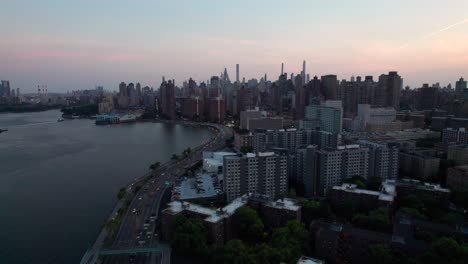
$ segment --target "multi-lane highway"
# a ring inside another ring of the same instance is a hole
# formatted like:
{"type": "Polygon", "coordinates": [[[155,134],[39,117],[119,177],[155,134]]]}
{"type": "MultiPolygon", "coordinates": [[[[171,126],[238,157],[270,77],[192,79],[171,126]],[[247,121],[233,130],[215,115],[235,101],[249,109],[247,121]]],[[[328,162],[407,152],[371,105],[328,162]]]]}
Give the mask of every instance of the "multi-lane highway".
{"type": "MultiPolygon", "coordinates": [[[[185,169],[200,161],[202,158],[203,151],[213,151],[221,149],[225,146],[225,141],[232,136],[232,130],[224,126],[216,124],[209,124],[208,128],[213,131],[213,136],[202,145],[194,149],[190,155],[177,161],[174,160],[164,164],[152,173],[151,177],[146,176],[141,178],[146,180],[132,201],[124,217],[119,231],[113,243],[112,248],[117,249],[142,248],[150,246],[155,248],[159,243],[159,230],[157,230],[157,226],[160,208],[164,195],[168,193],[174,182],[180,178],[185,173],[185,169]]],[[[161,253],[145,253],[125,255],[117,255],[106,257],[103,263],[169,263],[170,259],[170,249],[167,247],[161,247],[161,253]]],[[[135,185],[131,185],[128,189],[128,193],[132,192],[135,185]]],[[[186,125],[196,125],[196,123],[187,122],[186,125]]]]}

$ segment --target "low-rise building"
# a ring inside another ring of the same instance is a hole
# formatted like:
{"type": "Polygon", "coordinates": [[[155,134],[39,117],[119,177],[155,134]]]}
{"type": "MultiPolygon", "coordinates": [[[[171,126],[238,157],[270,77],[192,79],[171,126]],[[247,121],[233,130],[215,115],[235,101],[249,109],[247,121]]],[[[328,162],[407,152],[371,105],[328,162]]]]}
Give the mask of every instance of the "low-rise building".
{"type": "Polygon", "coordinates": [[[454,161],[456,165],[468,165],[468,144],[464,145],[453,145],[448,147],[447,159],[449,160],[453,160],[454,161]]]}
{"type": "Polygon", "coordinates": [[[163,240],[170,240],[170,227],[172,219],[177,215],[181,214],[189,218],[197,218],[202,219],[206,229],[209,242],[221,245],[232,239],[237,237],[232,215],[242,206],[247,206],[257,211],[268,230],[272,230],[279,227],[285,226],[289,221],[294,220],[300,221],[301,217],[301,207],[295,200],[289,199],[281,199],[274,202],[266,196],[257,194],[246,194],[235,199],[225,206],[221,208],[211,208],[188,202],[182,201],[173,201],[169,203],[167,208],[162,211],[161,216],[161,235],[163,240]]]}
{"type": "Polygon", "coordinates": [[[450,168],[448,168],[447,173],[447,187],[451,189],[468,189],[468,166],[466,165],[461,165],[463,166],[458,166],[450,168]]]}
{"type": "Polygon", "coordinates": [[[417,149],[405,152],[400,152],[399,155],[400,172],[404,175],[422,179],[424,180],[436,177],[439,170],[440,159],[436,157],[433,149],[417,148],[417,149]]]}
{"type": "Polygon", "coordinates": [[[354,184],[343,184],[340,186],[334,186],[330,191],[330,197],[331,205],[337,208],[344,206],[348,206],[352,205],[352,208],[356,208],[360,211],[367,211],[375,209],[379,207],[391,207],[393,203],[395,192],[388,192],[388,188],[384,188],[380,191],[374,191],[356,188],[358,187],[354,184]]]}
{"type": "Polygon", "coordinates": [[[207,229],[207,233],[209,242],[217,244],[223,244],[234,237],[231,231],[231,218],[237,209],[247,204],[248,200],[246,195],[243,197],[239,197],[223,208],[215,209],[205,207],[192,203],[180,201],[173,201],[168,204],[168,208],[162,211],[161,216],[162,234],[162,239],[169,240],[170,238],[170,227],[173,217],[180,214],[190,218],[198,218],[202,219],[206,229],[207,229]]]}
{"type": "Polygon", "coordinates": [[[264,205],[261,211],[262,218],[266,226],[271,230],[284,226],[290,221],[294,220],[301,221],[301,208],[295,200],[284,198],[285,199],[280,199],[276,201],[269,202],[264,205]]]}
{"type": "Polygon", "coordinates": [[[414,195],[426,197],[439,201],[447,205],[449,204],[450,196],[450,189],[442,188],[440,185],[436,184],[425,183],[417,180],[409,179],[403,179],[396,182],[396,191],[398,199],[400,199],[403,197],[414,194],[414,195]]]}

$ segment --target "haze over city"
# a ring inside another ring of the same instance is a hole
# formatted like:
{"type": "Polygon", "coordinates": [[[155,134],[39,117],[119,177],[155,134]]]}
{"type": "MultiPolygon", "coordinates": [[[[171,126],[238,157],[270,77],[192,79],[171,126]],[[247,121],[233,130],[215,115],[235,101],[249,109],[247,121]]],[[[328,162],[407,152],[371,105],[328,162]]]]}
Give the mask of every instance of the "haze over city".
{"type": "Polygon", "coordinates": [[[240,63],[240,77],[259,79],[266,73],[269,78],[277,79],[282,61],[288,73],[300,73],[303,59],[307,61],[309,75],[337,74],[339,79],[348,79],[352,76],[376,75],[393,70],[400,72],[405,84],[414,88],[421,87],[423,82],[452,84],[468,72],[468,1],[460,0],[446,1],[367,1],[251,1],[222,2],[205,0],[200,1],[61,1],[47,0],[43,1],[8,1],[2,4],[1,28],[0,57],[1,78],[9,79],[15,88],[19,87],[25,92],[34,92],[39,84],[46,84],[50,92],[63,92],[80,89],[89,89],[99,84],[110,90],[117,90],[119,81],[130,80],[158,88],[163,75],[176,80],[177,86],[190,77],[199,82],[227,69],[232,77],[235,72],[235,64],[240,63]]]}

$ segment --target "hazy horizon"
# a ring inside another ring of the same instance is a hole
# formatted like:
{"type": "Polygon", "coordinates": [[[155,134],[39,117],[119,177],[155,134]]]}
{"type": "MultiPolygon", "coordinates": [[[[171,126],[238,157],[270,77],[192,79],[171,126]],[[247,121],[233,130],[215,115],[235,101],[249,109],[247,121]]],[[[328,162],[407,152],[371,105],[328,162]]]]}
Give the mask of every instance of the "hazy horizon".
{"type": "Polygon", "coordinates": [[[198,82],[219,74],[227,67],[231,80],[235,80],[235,63],[240,64],[240,77],[260,79],[266,72],[269,80],[277,80],[282,62],[287,73],[300,73],[303,59],[307,61],[307,72],[311,75],[337,74],[340,79],[348,79],[352,76],[378,75],[397,70],[404,79],[404,84],[414,88],[426,83],[440,82],[444,86],[468,75],[468,18],[465,12],[468,8],[468,1],[454,0],[449,3],[438,1],[409,1],[398,0],[385,3],[367,0],[360,0],[344,3],[337,1],[248,1],[224,2],[207,0],[201,1],[157,1],[143,0],[136,3],[127,1],[88,1],[70,2],[49,0],[39,1],[17,1],[3,3],[0,51],[0,79],[10,80],[12,88],[20,87],[23,92],[34,92],[39,84],[47,84],[49,92],[63,92],[80,89],[89,89],[101,84],[106,90],[117,90],[119,82],[139,82],[144,86],[159,87],[163,75],[179,84],[191,77],[198,82]]]}

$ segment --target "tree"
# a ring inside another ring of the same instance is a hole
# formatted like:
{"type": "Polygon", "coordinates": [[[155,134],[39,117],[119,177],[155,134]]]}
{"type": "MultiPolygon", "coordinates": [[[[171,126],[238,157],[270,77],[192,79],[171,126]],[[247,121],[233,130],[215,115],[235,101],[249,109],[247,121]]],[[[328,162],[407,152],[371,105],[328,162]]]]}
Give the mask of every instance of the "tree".
{"type": "Polygon", "coordinates": [[[369,177],[367,180],[367,189],[371,190],[378,191],[381,189],[382,181],[383,180],[379,177],[373,176],[374,177],[369,177]]]}
{"type": "Polygon", "coordinates": [[[203,225],[202,220],[198,219],[189,219],[182,215],[176,215],[172,220],[170,224],[170,243],[174,250],[180,254],[184,255],[193,256],[203,256],[207,251],[207,246],[206,231],[203,225]]]}
{"type": "Polygon", "coordinates": [[[173,154],[171,158],[173,160],[178,160],[179,158],[180,157],[176,154],[173,154]]]}
{"type": "Polygon", "coordinates": [[[403,213],[407,214],[416,218],[422,219],[426,219],[427,217],[425,215],[421,214],[419,210],[414,208],[408,207],[401,207],[400,210],[403,213]]]}
{"type": "Polygon", "coordinates": [[[355,184],[358,189],[366,189],[366,183],[365,185],[366,180],[362,177],[358,176],[354,176],[351,178],[345,179],[344,182],[346,183],[355,184]]]}
{"type": "Polygon", "coordinates": [[[255,259],[255,263],[273,264],[280,263],[281,261],[281,257],[278,251],[274,249],[274,248],[267,244],[263,243],[264,244],[256,245],[252,250],[255,259]]]}
{"type": "Polygon", "coordinates": [[[378,208],[378,209],[371,211],[367,214],[357,214],[353,216],[352,221],[355,225],[366,228],[378,231],[383,231],[385,232],[391,230],[391,224],[389,218],[389,213],[387,208],[378,208]]]}
{"type": "Polygon", "coordinates": [[[249,207],[244,206],[235,211],[234,216],[233,215],[234,224],[237,229],[240,238],[248,242],[257,242],[261,240],[263,236],[264,225],[259,216],[257,212],[249,207]]]}
{"type": "Polygon", "coordinates": [[[391,251],[385,246],[384,245],[376,244],[378,245],[373,245],[369,246],[369,263],[372,264],[389,264],[396,263],[393,258],[391,251]]]}
{"type": "Polygon", "coordinates": [[[240,148],[240,152],[245,153],[251,153],[253,150],[253,148],[249,146],[244,146],[240,148]]]}
{"type": "Polygon", "coordinates": [[[308,201],[303,204],[302,209],[302,222],[304,222],[307,228],[309,226],[311,221],[314,219],[322,218],[326,218],[329,217],[329,212],[328,207],[321,202],[312,200],[313,201],[308,201]]]}
{"type": "Polygon", "coordinates": [[[288,190],[288,194],[287,192],[286,197],[294,199],[297,197],[296,190],[295,188],[291,188],[288,190]]]}
{"type": "Polygon", "coordinates": [[[272,247],[276,249],[278,253],[281,257],[281,261],[291,263],[296,263],[297,259],[301,256],[303,252],[308,252],[308,233],[303,224],[302,224],[295,220],[287,222],[289,223],[284,227],[274,230],[272,237],[271,243],[272,247]]]}
{"type": "Polygon", "coordinates": [[[119,190],[117,197],[120,201],[125,195],[126,193],[126,188],[124,187],[120,189],[119,190]]]}
{"type": "Polygon", "coordinates": [[[151,164],[149,168],[151,169],[149,170],[155,170],[160,167],[160,162],[156,162],[152,164],[151,164]]]}
{"type": "Polygon", "coordinates": [[[214,263],[238,264],[252,264],[256,263],[254,256],[250,252],[249,248],[245,246],[245,244],[240,240],[233,239],[227,242],[225,246],[215,247],[211,254],[211,262],[214,263]]]}
{"type": "Polygon", "coordinates": [[[455,204],[459,206],[461,206],[465,208],[468,208],[468,189],[456,189],[451,192],[451,201],[455,204]]]}
{"type": "Polygon", "coordinates": [[[424,206],[424,204],[422,200],[417,196],[413,194],[411,194],[402,198],[399,202],[399,206],[404,207],[414,208],[416,209],[423,208],[424,206]]]}
{"type": "Polygon", "coordinates": [[[460,244],[452,238],[443,237],[438,239],[432,243],[431,249],[428,253],[423,256],[424,263],[448,263],[452,264],[459,263],[468,263],[468,244],[460,244]]]}

